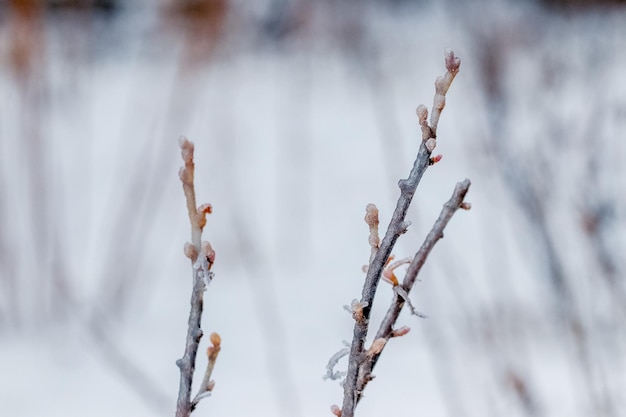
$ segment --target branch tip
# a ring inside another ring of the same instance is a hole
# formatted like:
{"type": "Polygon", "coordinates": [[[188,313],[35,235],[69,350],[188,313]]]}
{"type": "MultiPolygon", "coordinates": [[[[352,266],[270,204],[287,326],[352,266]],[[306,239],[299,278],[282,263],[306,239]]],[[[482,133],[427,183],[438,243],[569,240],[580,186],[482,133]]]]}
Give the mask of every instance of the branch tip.
{"type": "Polygon", "coordinates": [[[207,366],[204,375],[203,379],[196,395],[191,403],[192,411],[202,399],[210,396],[215,386],[215,381],[210,379],[216,362],[217,357],[221,349],[221,338],[218,333],[214,332],[210,336],[210,341],[213,345],[208,347],[206,352],[208,360],[207,366]]]}
{"type": "Polygon", "coordinates": [[[194,143],[190,141],[184,136],[179,137],[179,145],[181,149],[181,154],[182,158],[186,165],[193,164],[194,148],[194,143]]]}
{"type": "Polygon", "coordinates": [[[461,62],[460,58],[455,56],[455,54],[453,50],[448,49],[444,51],[445,59],[445,64],[447,71],[454,75],[458,73],[460,66],[461,62]]]}
{"type": "Polygon", "coordinates": [[[214,332],[210,334],[210,341],[214,346],[219,347],[221,344],[221,337],[218,333],[214,332]]]}
{"type": "Polygon", "coordinates": [[[366,223],[370,226],[378,226],[379,222],[379,212],[375,204],[370,203],[366,207],[366,214],[364,219],[366,223]]]}
{"type": "Polygon", "coordinates": [[[416,109],[416,114],[418,118],[419,124],[422,126],[427,123],[428,114],[428,110],[426,106],[422,104],[420,104],[416,109]]]}
{"type": "MultiPolygon", "coordinates": [[[[402,285],[392,271],[399,265],[390,263],[391,254],[396,241],[408,226],[405,218],[418,184],[428,166],[441,161],[442,155],[430,156],[436,147],[437,128],[441,112],[445,106],[445,96],[460,66],[460,59],[450,50],[445,52],[445,64],[447,72],[435,81],[435,93],[431,112],[423,105],[417,106],[416,113],[422,133],[422,139],[416,159],[407,179],[400,179],[398,183],[401,192],[385,235],[376,251],[370,259],[363,288],[361,302],[354,300],[351,307],[345,306],[346,310],[350,311],[355,321],[347,373],[344,384],[344,396],[342,409],[334,405],[331,409],[336,416],[353,417],[356,406],[362,397],[364,388],[373,377],[372,371],[388,339],[405,335],[410,331],[407,326],[394,330],[393,328],[404,305],[408,305],[412,313],[421,317],[426,317],[414,309],[409,299],[408,294],[417,278],[418,273],[437,240],[441,238],[443,230],[455,211],[460,208],[470,181],[458,184],[449,203],[445,205],[438,219],[407,270],[402,285]],[[365,351],[364,346],[367,337],[371,308],[363,308],[373,302],[380,278],[392,283],[395,296],[370,348],[365,351]]],[[[366,211],[366,223],[370,224],[366,211]]]]}
{"type": "Polygon", "coordinates": [[[366,214],[364,218],[365,222],[368,224],[370,233],[369,232],[368,242],[371,248],[371,252],[369,262],[372,262],[380,245],[379,228],[379,212],[376,206],[370,203],[366,207],[366,214]]]}

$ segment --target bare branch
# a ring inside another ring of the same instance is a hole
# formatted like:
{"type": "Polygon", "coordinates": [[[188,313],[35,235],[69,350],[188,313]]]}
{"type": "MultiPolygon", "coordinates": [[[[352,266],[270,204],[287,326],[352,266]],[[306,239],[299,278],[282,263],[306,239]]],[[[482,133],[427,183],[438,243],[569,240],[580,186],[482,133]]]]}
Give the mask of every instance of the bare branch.
{"type": "Polygon", "coordinates": [[[408,178],[399,182],[401,193],[395,210],[382,242],[368,268],[361,300],[363,307],[361,320],[356,320],[353,333],[353,339],[350,353],[348,371],[344,388],[344,400],[342,411],[342,417],[352,417],[357,399],[356,384],[364,345],[368,330],[368,322],[373,301],[383,268],[399,236],[405,231],[404,222],[409,206],[419,182],[428,165],[430,155],[422,141],[417,158],[408,178]]]}
{"type": "Polygon", "coordinates": [[[439,118],[442,111],[445,106],[445,96],[460,67],[460,59],[456,57],[453,51],[449,50],[445,52],[445,63],[447,71],[443,77],[438,77],[435,82],[435,87],[436,93],[434,98],[430,121],[430,126],[433,133],[433,137],[436,138],[436,135],[439,118]]]}
{"type": "Polygon", "coordinates": [[[191,300],[191,308],[188,323],[188,329],[184,356],[176,362],[181,374],[179,388],[179,393],[177,405],[176,417],[189,417],[192,405],[190,400],[197,353],[200,340],[203,335],[201,327],[201,322],[203,307],[203,294],[206,289],[205,277],[212,274],[209,270],[209,264],[206,257],[200,256],[193,267],[193,286],[191,300]]]}
{"type": "MultiPolygon", "coordinates": [[[[458,182],[449,201],[445,203],[437,220],[410,264],[402,284],[394,294],[393,301],[385,316],[375,337],[376,340],[381,339],[387,340],[398,335],[398,331],[393,329],[404,305],[408,303],[413,314],[420,316],[409,303],[408,294],[413,287],[418,275],[428,256],[437,242],[443,237],[443,231],[454,214],[459,209],[463,209],[464,202],[464,198],[468,191],[471,180],[467,179],[462,182],[458,182]]],[[[374,356],[369,357],[363,362],[360,374],[370,376],[382,351],[374,356]]],[[[357,387],[357,392],[362,392],[370,378],[360,378],[357,387]]],[[[356,400],[360,399],[360,395],[356,400]]]]}
{"type": "MultiPolygon", "coordinates": [[[[443,77],[439,77],[435,85],[436,89],[430,127],[427,122],[428,112],[425,106],[421,105],[417,108],[416,112],[422,131],[422,139],[416,159],[408,178],[399,181],[400,195],[395,209],[384,237],[378,249],[370,260],[362,292],[362,297],[359,304],[362,308],[355,317],[355,322],[348,366],[348,371],[344,385],[344,399],[341,413],[342,417],[353,417],[355,408],[361,396],[362,390],[366,384],[372,377],[370,372],[364,372],[363,365],[373,362],[380,354],[366,356],[364,349],[372,304],[383,270],[387,264],[393,248],[399,236],[405,232],[409,224],[405,219],[409,207],[418,185],[426,169],[433,163],[430,157],[436,145],[436,130],[440,114],[445,104],[445,95],[460,66],[460,60],[454,56],[454,52],[450,51],[446,53],[445,61],[447,72],[443,77]]],[[[370,226],[370,238],[372,227],[366,214],[366,220],[370,226]]]]}
{"type": "Polygon", "coordinates": [[[179,174],[185,195],[191,227],[191,234],[192,242],[185,245],[184,252],[192,261],[193,283],[190,305],[190,310],[184,356],[175,362],[180,370],[180,376],[179,393],[177,402],[176,417],[188,417],[202,397],[208,396],[213,386],[210,376],[220,348],[220,337],[215,333],[210,336],[213,346],[209,348],[209,366],[205,374],[205,378],[194,401],[190,401],[193,377],[199,343],[203,333],[201,326],[203,307],[203,294],[213,277],[211,270],[216,255],[209,242],[201,242],[203,228],[206,223],[206,214],[211,213],[212,209],[208,203],[196,208],[196,199],[194,183],[194,164],[193,160],[194,144],[183,137],[180,142],[182,156],[185,166],[180,169],[179,174]]]}
{"type": "Polygon", "coordinates": [[[195,409],[200,400],[209,396],[214,387],[215,383],[214,381],[210,379],[218,355],[221,349],[221,337],[216,333],[211,333],[210,338],[212,345],[207,350],[208,361],[204,376],[198,392],[191,403],[191,412],[195,409]]]}

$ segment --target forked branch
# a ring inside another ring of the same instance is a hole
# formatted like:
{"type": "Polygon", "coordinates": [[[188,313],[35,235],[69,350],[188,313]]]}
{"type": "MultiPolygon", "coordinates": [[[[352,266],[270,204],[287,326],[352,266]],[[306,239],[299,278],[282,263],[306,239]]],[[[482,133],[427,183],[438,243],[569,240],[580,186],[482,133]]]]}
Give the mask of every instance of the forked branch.
{"type": "MultiPolygon", "coordinates": [[[[451,197],[444,205],[437,220],[410,264],[404,278],[403,282],[395,292],[390,306],[373,340],[383,340],[387,341],[391,338],[398,336],[398,331],[394,329],[396,322],[405,303],[410,303],[407,296],[413,287],[418,275],[428,256],[436,244],[443,236],[443,231],[454,214],[459,209],[470,209],[469,203],[464,202],[464,198],[468,191],[471,180],[467,179],[457,184],[451,197]]],[[[362,362],[356,389],[358,402],[365,387],[372,378],[372,372],[384,348],[385,344],[375,355],[366,356],[365,360],[362,362]]]]}
{"type": "MultiPolygon", "coordinates": [[[[370,244],[372,251],[362,292],[361,300],[353,304],[353,315],[355,322],[348,363],[348,369],[344,386],[344,399],[341,411],[335,405],[332,412],[343,417],[352,417],[356,406],[361,397],[363,388],[372,377],[370,371],[392,333],[388,333],[383,337],[376,337],[373,347],[366,350],[364,346],[368,331],[369,321],[372,305],[383,270],[389,262],[392,250],[399,236],[405,233],[410,224],[405,218],[409,207],[418,185],[426,169],[441,159],[440,155],[430,157],[436,146],[436,133],[440,115],[445,105],[445,96],[460,67],[460,59],[456,57],[452,51],[447,51],[445,55],[446,74],[435,81],[435,93],[430,125],[428,121],[428,109],[421,104],[416,111],[422,132],[422,139],[417,156],[408,178],[399,181],[400,195],[387,230],[382,241],[378,245],[378,225],[377,210],[372,205],[367,208],[366,221],[370,227],[370,244]],[[371,363],[371,368],[365,367],[371,363]]],[[[394,297],[401,298],[400,304],[404,305],[403,292],[396,292],[394,297]]],[[[403,287],[404,293],[408,293],[409,287],[403,287]]],[[[468,180],[465,190],[470,186],[468,180]]],[[[418,256],[412,261],[417,263],[418,256]]],[[[403,331],[394,335],[407,333],[403,331]]]]}

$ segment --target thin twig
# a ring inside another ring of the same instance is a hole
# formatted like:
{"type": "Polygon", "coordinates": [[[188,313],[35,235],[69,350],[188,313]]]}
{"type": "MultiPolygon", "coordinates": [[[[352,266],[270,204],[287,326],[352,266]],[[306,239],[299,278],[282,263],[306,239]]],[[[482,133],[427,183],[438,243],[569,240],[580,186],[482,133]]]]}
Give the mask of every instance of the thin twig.
{"type": "MultiPolygon", "coordinates": [[[[193,160],[194,144],[185,138],[181,138],[180,144],[182,156],[185,166],[180,169],[179,174],[186,199],[191,228],[192,242],[185,245],[185,254],[192,260],[193,280],[193,285],[190,304],[191,304],[184,356],[176,362],[181,372],[176,413],[176,417],[188,417],[200,398],[196,398],[192,404],[191,399],[191,392],[197,353],[200,340],[203,334],[201,327],[201,322],[203,307],[203,294],[208,283],[212,280],[213,274],[211,270],[215,257],[215,253],[208,242],[201,242],[202,230],[206,222],[206,214],[211,212],[211,205],[205,204],[196,209],[196,200],[194,182],[194,164],[193,160]]],[[[205,392],[210,390],[205,388],[205,392]]]]}
{"type": "Polygon", "coordinates": [[[211,378],[212,372],[214,368],[217,357],[221,349],[221,337],[215,332],[210,335],[210,339],[212,344],[207,350],[207,354],[208,362],[203,379],[196,395],[191,403],[191,412],[195,409],[200,400],[209,396],[213,389],[215,382],[211,378]]]}
{"type": "Polygon", "coordinates": [[[334,368],[338,363],[340,359],[348,355],[350,351],[349,347],[345,347],[339,351],[334,354],[329,360],[326,368],[327,372],[324,377],[324,379],[328,379],[335,380],[339,379],[344,376],[347,372],[338,371],[334,371],[334,368]]]}
{"type": "Polygon", "coordinates": [[[194,265],[194,284],[191,297],[191,307],[188,322],[188,330],[186,338],[185,352],[182,358],[176,361],[181,373],[179,388],[179,394],[177,404],[176,417],[187,417],[191,414],[192,405],[190,400],[197,353],[200,340],[203,336],[203,332],[201,328],[201,322],[203,307],[203,294],[206,288],[205,280],[205,276],[212,274],[209,270],[209,264],[206,257],[200,256],[194,265]]]}
{"type": "MultiPolygon", "coordinates": [[[[418,275],[428,256],[437,242],[443,237],[443,231],[454,214],[459,208],[468,209],[470,204],[464,202],[464,198],[471,184],[469,178],[462,182],[458,182],[449,201],[445,203],[439,216],[414,258],[407,271],[401,287],[403,293],[409,294],[416,280],[418,275]]],[[[388,339],[395,337],[393,328],[403,307],[408,300],[408,298],[395,291],[391,306],[390,306],[375,336],[375,340],[382,339],[388,339]]],[[[363,361],[359,374],[360,376],[357,382],[357,392],[361,393],[371,378],[371,374],[383,349],[378,354],[370,357],[363,361]]],[[[357,403],[361,396],[360,393],[357,397],[357,403]]]]}
{"type": "MultiPolygon", "coordinates": [[[[397,204],[382,242],[371,259],[367,271],[361,299],[357,306],[353,305],[353,310],[358,310],[358,314],[353,314],[355,321],[353,336],[348,363],[348,369],[344,386],[344,398],[341,413],[342,417],[353,417],[355,408],[361,396],[364,385],[363,380],[370,377],[370,373],[365,374],[361,372],[363,362],[378,355],[366,355],[364,348],[372,305],[382,272],[387,263],[394,245],[401,234],[405,233],[410,223],[405,220],[407,212],[418,185],[426,169],[435,162],[430,156],[436,145],[436,131],[440,114],[445,105],[445,95],[460,66],[460,61],[452,51],[447,51],[445,55],[446,74],[435,81],[435,95],[430,127],[427,120],[428,112],[425,106],[420,105],[417,110],[418,119],[422,129],[422,139],[416,159],[408,178],[399,181],[400,194],[397,204]]],[[[371,231],[372,225],[368,222],[371,231]]]]}
{"type": "Polygon", "coordinates": [[[353,333],[353,339],[350,351],[348,370],[344,387],[344,400],[342,410],[342,417],[352,417],[357,399],[357,379],[364,349],[364,345],[368,330],[368,323],[372,304],[383,268],[399,236],[405,232],[408,225],[405,221],[407,211],[418,184],[423,174],[429,165],[430,154],[427,150],[425,145],[422,141],[418,155],[408,179],[399,181],[401,194],[386,233],[381,244],[368,269],[360,303],[363,307],[362,320],[356,320],[353,333]]]}

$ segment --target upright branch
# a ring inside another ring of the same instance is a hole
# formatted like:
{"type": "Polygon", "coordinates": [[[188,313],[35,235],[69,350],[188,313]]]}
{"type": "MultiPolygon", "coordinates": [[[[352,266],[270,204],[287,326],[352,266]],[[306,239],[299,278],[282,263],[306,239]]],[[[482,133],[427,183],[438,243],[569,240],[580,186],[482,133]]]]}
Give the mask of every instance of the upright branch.
{"type": "Polygon", "coordinates": [[[380,240],[378,228],[379,226],[379,212],[377,207],[373,204],[368,204],[366,208],[366,214],[364,220],[368,225],[370,230],[370,234],[368,240],[371,247],[371,253],[369,261],[371,263],[375,256],[377,252],[380,245],[380,240]]]}
{"type": "Polygon", "coordinates": [[[192,261],[192,283],[191,306],[190,310],[184,356],[175,362],[180,370],[180,376],[179,393],[177,402],[176,417],[188,417],[196,406],[199,400],[207,396],[213,388],[214,384],[210,377],[218,353],[220,349],[221,339],[215,332],[211,336],[212,345],[207,353],[209,358],[209,362],[204,380],[195,399],[191,402],[191,391],[198,347],[203,334],[201,327],[201,321],[203,309],[203,294],[213,277],[211,269],[215,259],[215,253],[209,242],[201,242],[202,232],[206,222],[206,215],[212,211],[211,205],[204,204],[196,208],[196,199],[194,181],[194,163],[193,159],[194,145],[185,138],[181,138],[180,144],[182,157],[185,165],[180,169],[179,174],[185,195],[191,227],[191,241],[185,244],[184,253],[192,261]]]}
{"type": "MultiPolygon", "coordinates": [[[[180,140],[181,155],[185,165],[179,169],[179,176],[183,186],[191,228],[191,241],[196,250],[200,251],[202,231],[206,223],[206,214],[212,213],[212,208],[210,204],[204,204],[200,207],[196,207],[196,199],[194,183],[195,168],[194,159],[194,144],[182,136],[180,140]]],[[[191,262],[195,262],[194,258],[191,262]]]]}
{"type": "MultiPolygon", "coordinates": [[[[416,110],[422,132],[422,139],[417,156],[408,178],[399,181],[400,195],[383,240],[378,246],[376,241],[378,236],[377,223],[377,210],[369,205],[366,212],[366,221],[370,228],[370,244],[372,250],[360,301],[353,303],[352,309],[355,322],[348,363],[348,369],[344,386],[344,395],[343,406],[340,411],[335,405],[332,412],[343,417],[352,417],[365,385],[372,377],[364,365],[373,361],[379,356],[385,345],[387,338],[377,338],[369,349],[364,348],[367,335],[371,308],[382,273],[389,262],[392,250],[399,236],[405,233],[410,224],[405,218],[409,207],[418,185],[427,168],[441,159],[440,155],[430,158],[436,146],[436,132],[440,114],[445,105],[445,95],[460,66],[460,59],[456,57],[452,51],[446,51],[445,56],[446,74],[435,82],[435,95],[430,126],[428,122],[428,110],[421,104],[416,110]]],[[[405,334],[408,330],[399,332],[405,334]]],[[[396,292],[396,297],[401,293],[396,292]]]]}
{"type": "MultiPolygon", "coordinates": [[[[428,256],[436,244],[443,236],[443,231],[454,214],[459,209],[469,210],[471,205],[463,200],[469,189],[470,179],[457,183],[450,199],[443,206],[438,218],[411,262],[406,273],[402,284],[395,287],[394,296],[391,304],[373,340],[385,340],[405,334],[408,330],[401,334],[394,327],[402,309],[406,303],[413,310],[407,295],[414,285],[418,275],[428,256]]],[[[385,345],[374,355],[367,356],[361,365],[360,377],[357,381],[357,392],[362,393],[367,383],[373,378],[372,372],[385,345]]],[[[357,399],[360,399],[360,394],[357,399]]]]}

